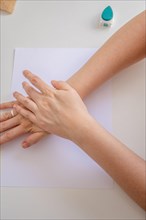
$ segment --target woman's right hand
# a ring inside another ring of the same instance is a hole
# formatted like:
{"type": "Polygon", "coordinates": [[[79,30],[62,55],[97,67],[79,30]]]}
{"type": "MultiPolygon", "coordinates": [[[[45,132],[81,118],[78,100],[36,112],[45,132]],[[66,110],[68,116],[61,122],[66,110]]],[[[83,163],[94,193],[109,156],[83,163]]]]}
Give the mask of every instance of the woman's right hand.
{"type": "Polygon", "coordinates": [[[27,98],[18,92],[14,92],[13,94],[19,104],[14,104],[13,106],[16,111],[24,117],[28,119],[41,128],[47,132],[54,134],[67,139],[72,140],[74,143],[78,137],[84,134],[80,131],[88,126],[89,121],[93,120],[89,114],[87,109],[76,90],[71,87],[68,83],[60,81],[54,81],[56,80],[51,81],[53,88],[47,84],[40,78],[29,71],[25,69],[24,75],[37,89],[37,90],[28,83],[23,81],[23,87],[28,96],[27,98]]]}
{"type": "MultiPolygon", "coordinates": [[[[12,140],[15,139],[21,135],[26,134],[24,133],[29,133],[29,134],[22,143],[22,147],[25,148],[27,148],[32,145],[38,142],[39,141],[48,134],[48,133],[35,125],[30,121],[19,114],[18,113],[14,114],[14,117],[11,113],[11,111],[9,111],[2,113],[0,116],[0,124],[1,122],[0,129],[0,135],[1,133],[0,140],[0,144],[3,144],[12,140]]],[[[8,102],[0,104],[0,110],[5,110],[12,109],[14,104],[17,102],[13,101],[10,101],[12,102],[8,102]]]]}

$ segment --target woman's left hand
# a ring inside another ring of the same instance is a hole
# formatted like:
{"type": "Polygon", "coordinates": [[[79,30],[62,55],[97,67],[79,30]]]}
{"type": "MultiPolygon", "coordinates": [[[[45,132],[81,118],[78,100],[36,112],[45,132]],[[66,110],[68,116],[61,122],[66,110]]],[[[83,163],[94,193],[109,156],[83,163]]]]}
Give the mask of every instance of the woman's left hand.
{"type": "Polygon", "coordinates": [[[17,92],[13,94],[17,101],[22,104],[26,108],[23,108],[19,105],[15,105],[13,106],[19,114],[20,114],[31,121],[39,127],[46,131],[68,139],[73,140],[74,136],[78,133],[82,126],[86,124],[86,119],[90,116],[85,106],[77,92],[70,86],[65,82],[51,81],[53,87],[49,86],[44,82],[40,78],[28,71],[24,71],[24,75],[38,90],[31,86],[27,82],[23,82],[23,87],[30,98],[25,97],[21,94],[17,92]]]}
{"type": "Polygon", "coordinates": [[[22,143],[22,147],[25,148],[27,148],[36,143],[49,134],[42,129],[38,127],[29,120],[25,118],[21,115],[16,113],[13,108],[13,105],[17,103],[18,102],[11,101],[9,102],[8,102],[0,104],[0,110],[7,110],[7,111],[1,114],[0,117],[0,145],[4,144],[11,141],[24,134],[29,133],[29,134],[24,140],[22,143]]]}

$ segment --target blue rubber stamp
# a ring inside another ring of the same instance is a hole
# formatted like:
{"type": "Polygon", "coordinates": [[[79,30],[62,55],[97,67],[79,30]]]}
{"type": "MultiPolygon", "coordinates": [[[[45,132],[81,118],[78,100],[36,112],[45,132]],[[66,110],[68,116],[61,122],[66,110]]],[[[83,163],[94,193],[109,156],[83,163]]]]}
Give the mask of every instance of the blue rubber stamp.
{"type": "Polygon", "coordinates": [[[113,11],[111,7],[109,6],[105,8],[102,13],[100,19],[100,26],[104,27],[108,27],[112,26],[114,20],[113,11]]]}

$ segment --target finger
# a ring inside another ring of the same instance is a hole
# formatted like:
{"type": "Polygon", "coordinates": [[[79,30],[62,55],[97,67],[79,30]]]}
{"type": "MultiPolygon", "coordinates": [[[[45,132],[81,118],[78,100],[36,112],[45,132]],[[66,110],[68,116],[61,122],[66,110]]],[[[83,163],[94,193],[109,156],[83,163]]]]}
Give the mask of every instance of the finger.
{"type": "Polygon", "coordinates": [[[16,126],[19,125],[19,117],[17,114],[17,116],[10,119],[1,123],[0,127],[0,131],[1,133],[16,126]]]}
{"type": "Polygon", "coordinates": [[[23,82],[22,84],[24,89],[30,98],[36,102],[39,100],[37,99],[42,97],[42,94],[36,90],[26,82],[23,82]]]}
{"type": "Polygon", "coordinates": [[[59,90],[69,90],[73,89],[69,84],[63,81],[60,81],[52,80],[51,83],[53,86],[55,88],[59,90]]]}
{"type": "Polygon", "coordinates": [[[15,104],[13,107],[16,109],[17,113],[18,113],[27,119],[28,119],[32,122],[36,124],[37,124],[37,121],[35,115],[30,111],[21,107],[21,106],[15,104]]]}
{"type": "Polygon", "coordinates": [[[22,147],[25,148],[27,148],[38,142],[47,135],[49,134],[45,132],[38,132],[36,133],[30,134],[22,143],[22,147]]]}
{"type": "Polygon", "coordinates": [[[10,101],[12,102],[7,102],[0,104],[0,109],[2,110],[3,109],[12,108],[13,106],[16,102],[17,101],[10,101]]]}
{"type": "Polygon", "coordinates": [[[4,133],[0,136],[0,144],[3,144],[12,140],[23,134],[27,133],[26,132],[20,124],[19,126],[15,127],[4,133]]]}
{"type": "Polygon", "coordinates": [[[10,119],[16,116],[17,112],[14,110],[13,109],[13,114],[12,116],[12,112],[6,112],[1,114],[0,117],[0,122],[2,122],[10,119]]]}
{"type": "Polygon", "coordinates": [[[24,72],[23,70],[23,75],[37,88],[43,93],[45,94],[49,94],[49,93],[54,91],[54,90],[51,86],[47,85],[44,81],[37,76],[31,73],[30,71],[26,70],[24,72]]]}
{"type": "Polygon", "coordinates": [[[25,107],[31,111],[34,112],[37,110],[37,106],[32,100],[27,97],[24,96],[18,92],[14,92],[13,95],[17,100],[19,102],[25,107]]]}

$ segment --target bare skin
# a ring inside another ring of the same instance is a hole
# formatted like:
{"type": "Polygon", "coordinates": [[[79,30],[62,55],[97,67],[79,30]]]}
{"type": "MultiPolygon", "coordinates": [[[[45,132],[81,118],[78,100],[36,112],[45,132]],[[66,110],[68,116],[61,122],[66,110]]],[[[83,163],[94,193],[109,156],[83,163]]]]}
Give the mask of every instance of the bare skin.
{"type": "Polygon", "coordinates": [[[129,149],[123,144],[110,134],[91,117],[88,112],[86,107],[77,92],[70,85],[65,82],[52,81],[52,84],[55,89],[49,86],[39,78],[28,71],[24,71],[24,75],[40,92],[35,89],[27,82],[23,82],[23,88],[31,99],[28,98],[17,92],[14,92],[14,96],[17,100],[24,108],[17,104],[14,104],[14,107],[18,113],[31,121],[38,126],[46,131],[68,139],[75,143],[91,157],[126,191],[128,195],[144,209],[146,209],[146,202],[145,204],[146,194],[145,161],[129,149]],[[75,118],[71,116],[75,114],[75,118]]]}
{"type": "MultiPolygon", "coordinates": [[[[8,142],[26,133],[29,133],[28,137],[24,140],[22,144],[23,148],[26,148],[36,143],[49,134],[47,133],[43,130],[35,125],[30,121],[19,114],[15,114],[14,118],[11,113],[12,112],[6,112],[1,115],[0,116],[0,122],[1,124],[0,129],[0,133],[3,133],[0,138],[0,144],[3,144],[8,142]]],[[[1,109],[12,109],[15,102],[16,101],[14,101],[10,102],[4,103],[0,105],[1,109]]]]}
{"type": "MultiPolygon", "coordinates": [[[[108,79],[117,73],[121,70],[138,61],[144,58],[146,50],[145,49],[145,11],[140,14],[134,18],[125,25],[110,38],[95,54],[86,64],[69,79],[66,81],[77,91],[81,98],[83,98],[86,96],[108,79]]],[[[2,144],[12,140],[24,133],[28,133],[27,123],[22,123],[26,120],[21,118],[18,121],[18,117],[14,117],[13,121],[9,118],[10,114],[4,113],[1,117],[1,133],[0,144],[2,144]],[[18,126],[14,126],[15,123],[18,126]],[[5,130],[5,133],[2,132],[5,130]]],[[[30,121],[31,125],[31,133],[24,141],[21,145],[25,148],[30,146],[42,139],[46,134],[44,133],[34,132],[33,125],[30,121]]],[[[9,102],[0,104],[0,109],[4,109],[9,110],[9,108],[12,108],[13,102],[9,102]]],[[[29,126],[30,129],[30,123],[29,126]]]]}

